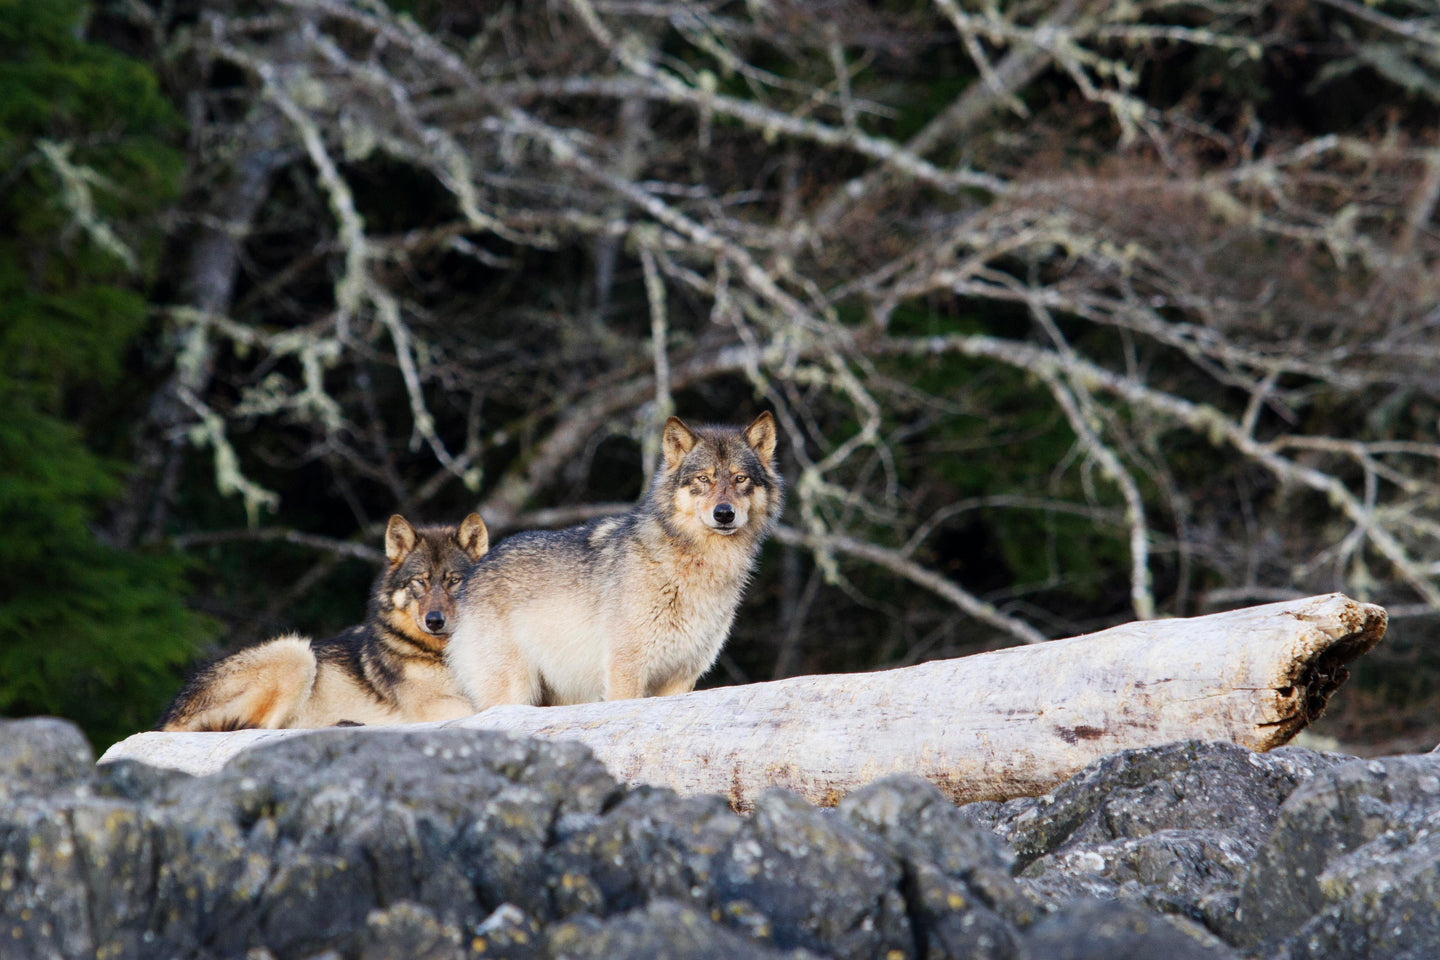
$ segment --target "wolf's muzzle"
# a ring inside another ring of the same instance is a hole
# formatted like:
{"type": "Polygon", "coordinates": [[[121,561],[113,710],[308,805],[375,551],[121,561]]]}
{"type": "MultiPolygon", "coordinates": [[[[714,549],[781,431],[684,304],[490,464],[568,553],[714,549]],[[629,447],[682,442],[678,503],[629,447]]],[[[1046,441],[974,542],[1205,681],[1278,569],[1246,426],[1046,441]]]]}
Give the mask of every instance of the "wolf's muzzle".
{"type": "Polygon", "coordinates": [[[424,618],[424,625],[427,630],[432,633],[438,633],[443,630],[446,624],[446,618],[443,613],[436,611],[429,611],[424,618]]]}
{"type": "Polygon", "coordinates": [[[728,503],[721,503],[714,508],[713,515],[715,521],[722,526],[730,524],[734,522],[736,514],[732,505],[728,503]]]}

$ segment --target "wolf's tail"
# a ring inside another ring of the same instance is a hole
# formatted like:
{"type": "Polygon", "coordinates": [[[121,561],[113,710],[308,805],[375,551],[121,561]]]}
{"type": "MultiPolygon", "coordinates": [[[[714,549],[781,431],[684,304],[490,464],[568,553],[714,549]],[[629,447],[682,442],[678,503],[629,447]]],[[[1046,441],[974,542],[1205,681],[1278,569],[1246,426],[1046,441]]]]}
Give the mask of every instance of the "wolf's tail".
{"type": "Polygon", "coordinates": [[[160,719],[158,729],[169,732],[225,731],[252,728],[278,729],[312,691],[319,667],[308,638],[290,633],[228,656],[200,670],[185,686],[160,719]]]}

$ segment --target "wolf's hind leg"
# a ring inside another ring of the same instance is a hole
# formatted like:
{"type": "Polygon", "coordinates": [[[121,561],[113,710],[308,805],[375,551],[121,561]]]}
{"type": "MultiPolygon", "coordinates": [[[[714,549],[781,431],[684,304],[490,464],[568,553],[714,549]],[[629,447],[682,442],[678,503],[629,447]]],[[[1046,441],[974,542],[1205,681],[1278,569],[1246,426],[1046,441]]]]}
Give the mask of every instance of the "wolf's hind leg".
{"type": "Polygon", "coordinates": [[[461,691],[471,704],[469,712],[456,715],[469,715],[500,704],[540,705],[542,696],[542,686],[538,672],[504,631],[483,619],[488,614],[483,610],[472,610],[462,603],[456,628],[446,648],[446,661],[461,691]]]}
{"type": "Polygon", "coordinates": [[[654,688],[654,696],[667,696],[683,694],[693,691],[698,678],[694,676],[676,676],[654,688]]]}
{"type": "Polygon", "coordinates": [[[467,698],[456,696],[442,696],[434,699],[413,709],[413,719],[420,722],[443,721],[464,718],[472,715],[477,711],[467,698]]]}
{"type": "Polygon", "coordinates": [[[162,719],[161,729],[167,731],[218,731],[254,728],[275,729],[283,727],[313,690],[317,673],[317,661],[307,639],[296,635],[286,635],[226,657],[205,670],[191,681],[162,719]]]}
{"type": "Polygon", "coordinates": [[[480,678],[474,686],[465,691],[471,699],[476,713],[492,706],[511,704],[538,705],[542,702],[542,689],[538,678],[518,657],[507,660],[501,668],[480,678]]]}
{"type": "Polygon", "coordinates": [[[514,647],[496,643],[468,674],[460,676],[462,689],[473,705],[472,713],[482,711],[492,706],[509,704],[538,705],[542,702],[542,685],[536,671],[514,647]]]}

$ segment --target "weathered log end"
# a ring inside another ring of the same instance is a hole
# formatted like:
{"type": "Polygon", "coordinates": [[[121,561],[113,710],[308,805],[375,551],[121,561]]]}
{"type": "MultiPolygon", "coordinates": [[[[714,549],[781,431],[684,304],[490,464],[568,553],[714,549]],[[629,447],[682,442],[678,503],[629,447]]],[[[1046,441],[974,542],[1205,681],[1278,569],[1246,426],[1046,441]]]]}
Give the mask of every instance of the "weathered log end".
{"type": "Polygon", "coordinates": [[[1308,628],[1298,634],[1293,655],[1287,663],[1283,663],[1275,690],[1279,719],[1261,726],[1262,740],[1253,746],[1258,750],[1269,750],[1287,743],[1304,728],[1322,716],[1331,696],[1349,677],[1348,664],[1375,647],[1384,636],[1388,622],[1388,613],[1378,605],[1360,602],[1338,593],[1295,602],[1288,614],[1308,628]]]}

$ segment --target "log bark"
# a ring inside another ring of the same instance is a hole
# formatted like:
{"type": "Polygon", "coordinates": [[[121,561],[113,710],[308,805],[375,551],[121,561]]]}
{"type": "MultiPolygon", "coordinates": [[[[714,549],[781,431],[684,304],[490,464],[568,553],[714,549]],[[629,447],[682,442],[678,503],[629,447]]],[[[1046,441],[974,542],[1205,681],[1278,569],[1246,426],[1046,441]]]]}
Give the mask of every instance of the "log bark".
{"type": "MultiPolygon", "coordinates": [[[[415,726],[498,730],[530,736],[585,742],[619,780],[668,786],[683,794],[720,793],[742,810],[767,788],[785,787],[818,804],[833,805],[848,791],[893,772],[915,772],[940,786],[957,803],[1043,794],[1100,756],[1119,750],[1187,739],[1230,741],[1261,752],[1284,744],[1321,713],[1329,697],[1348,675],[1344,665],[1379,643],[1387,624],[1384,608],[1332,594],[1193,618],[1136,622],[1083,636],[882,672],[808,677],[699,691],[682,696],[544,708],[505,705],[459,720],[415,726]]],[[[303,733],[290,730],[200,734],[140,733],[110,748],[100,762],[133,759],[199,774],[213,771],[243,748],[303,733]]]]}

